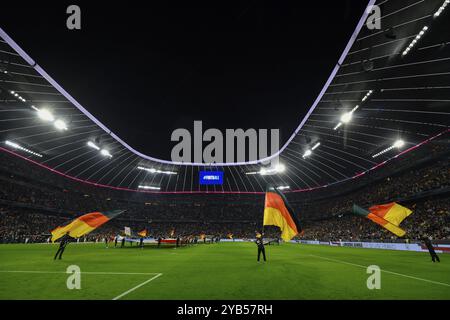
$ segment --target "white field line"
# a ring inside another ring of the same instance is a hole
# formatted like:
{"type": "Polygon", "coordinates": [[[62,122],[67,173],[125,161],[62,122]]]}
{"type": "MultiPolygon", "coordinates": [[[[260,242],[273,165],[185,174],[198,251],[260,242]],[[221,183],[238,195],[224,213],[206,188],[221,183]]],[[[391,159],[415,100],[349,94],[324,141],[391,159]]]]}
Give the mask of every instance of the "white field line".
{"type": "Polygon", "coordinates": [[[159,273],[149,279],[130,289],[126,291],[112,299],[113,300],[117,300],[121,298],[135,290],[141,287],[159,277],[163,274],[161,273],[159,273]]]}
{"type": "MultiPolygon", "coordinates": [[[[422,278],[412,276],[399,273],[381,269],[381,271],[386,273],[404,277],[417,280],[435,284],[450,287],[450,284],[434,281],[422,278]]],[[[322,259],[349,265],[356,266],[362,268],[367,269],[367,266],[365,266],[348,262],[340,260],[329,258],[324,257],[311,254],[309,255],[315,257],[322,259]]]]}

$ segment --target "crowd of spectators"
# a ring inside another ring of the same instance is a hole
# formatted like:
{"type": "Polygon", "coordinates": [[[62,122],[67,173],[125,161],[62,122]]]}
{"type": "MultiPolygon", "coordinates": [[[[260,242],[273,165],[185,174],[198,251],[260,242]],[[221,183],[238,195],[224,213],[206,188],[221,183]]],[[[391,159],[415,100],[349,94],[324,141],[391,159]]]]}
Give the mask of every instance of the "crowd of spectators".
{"type": "MultiPolygon", "coordinates": [[[[372,241],[376,240],[383,241],[396,241],[397,237],[388,231],[364,217],[353,215],[349,213],[344,213],[327,219],[312,221],[307,221],[303,237],[306,239],[324,241],[372,241]]],[[[401,226],[406,232],[405,239],[412,240],[419,240],[425,237],[430,237],[437,240],[450,240],[450,214],[449,197],[440,199],[432,199],[415,203],[408,203],[407,205],[413,212],[409,217],[405,219],[401,226]]]]}
{"type": "Polygon", "coordinates": [[[412,198],[419,196],[428,191],[433,191],[436,193],[448,193],[450,186],[450,168],[448,159],[443,159],[432,163],[427,166],[406,171],[398,175],[387,177],[375,183],[360,188],[356,191],[335,197],[330,197],[322,200],[293,202],[293,206],[300,211],[314,212],[314,218],[321,218],[342,213],[346,211],[350,211],[353,204],[356,204],[362,207],[370,207],[371,205],[396,201],[400,202],[407,201],[412,198]]]}
{"type": "MultiPolygon", "coordinates": [[[[121,234],[126,225],[136,232],[146,228],[154,237],[168,237],[174,229],[177,235],[192,235],[205,234],[223,237],[233,234],[233,238],[251,238],[261,229],[264,201],[263,195],[244,197],[229,195],[214,199],[210,194],[200,198],[185,197],[174,199],[149,197],[127,193],[128,197],[120,192],[87,186],[71,181],[61,182],[61,177],[54,178],[52,173],[40,168],[32,168],[21,160],[4,154],[0,154],[0,242],[38,242],[47,241],[53,228],[64,224],[76,217],[87,212],[126,209],[125,213],[88,236],[87,241],[121,234]]],[[[304,239],[333,240],[396,240],[394,236],[367,219],[351,215],[350,211],[353,203],[363,207],[394,201],[400,202],[415,212],[402,223],[409,239],[417,239],[426,235],[438,239],[450,239],[449,221],[450,217],[449,205],[450,171],[448,156],[441,156],[430,161],[398,171],[388,177],[380,177],[362,186],[355,185],[352,181],[330,188],[328,197],[322,197],[323,191],[319,191],[316,199],[310,195],[314,193],[286,194],[292,206],[304,225],[304,239]]],[[[270,233],[275,236],[275,232],[271,229],[270,233]]]]}
{"type": "Polygon", "coordinates": [[[40,212],[39,210],[34,210],[10,207],[0,207],[0,243],[25,242],[44,242],[48,239],[50,229],[68,222],[67,218],[62,217],[52,214],[40,212]]]}

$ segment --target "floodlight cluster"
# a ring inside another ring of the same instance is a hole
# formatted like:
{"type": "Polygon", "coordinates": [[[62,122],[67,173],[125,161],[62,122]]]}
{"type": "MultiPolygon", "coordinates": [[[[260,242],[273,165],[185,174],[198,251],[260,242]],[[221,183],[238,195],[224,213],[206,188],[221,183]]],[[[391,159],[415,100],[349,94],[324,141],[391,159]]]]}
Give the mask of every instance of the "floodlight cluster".
{"type": "Polygon", "coordinates": [[[42,155],[31,150],[27,148],[23,147],[17,143],[7,140],[6,139],[5,144],[15,149],[20,150],[35,156],[39,157],[43,157],[42,155]]]}
{"type": "Polygon", "coordinates": [[[51,122],[52,122],[55,128],[61,131],[69,130],[68,129],[68,127],[65,121],[61,119],[56,119],[54,115],[48,109],[42,108],[44,109],[39,109],[33,106],[31,107],[36,111],[39,118],[44,121],[51,122]]]}
{"type": "Polygon", "coordinates": [[[440,16],[443,11],[444,11],[446,7],[450,2],[450,0],[445,0],[441,6],[439,8],[434,14],[434,16],[435,18],[440,16]]]}
{"type": "Polygon", "coordinates": [[[310,154],[311,156],[313,152],[312,151],[316,149],[316,148],[320,146],[320,142],[318,142],[310,149],[308,149],[304,152],[303,157],[304,159],[310,156],[310,154]]]}
{"type": "MultiPolygon", "coordinates": [[[[344,124],[348,123],[352,120],[353,114],[359,107],[359,105],[356,105],[352,110],[341,115],[340,120],[340,122],[335,126],[333,130],[336,130],[344,124]]],[[[373,90],[369,90],[362,99],[361,102],[365,102],[370,96],[373,92],[373,90]]]]}
{"type": "Polygon", "coordinates": [[[177,172],[171,171],[165,171],[153,168],[149,168],[140,166],[137,167],[138,170],[143,170],[152,173],[160,174],[175,175],[177,174],[177,172]]]}
{"type": "MultiPolygon", "coordinates": [[[[11,95],[12,95],[19,100],[23,102],[26,102],[27,100],[21,96],[16,92],[14,91],[10,91],[11,95]]],[[[8,73],[5,71],[4,71],[4,72],[8,73]]]]}
{"type": "Polygon", "coordinates": [[[403,56],[407,55],[410,51],[416,44],[418,42],[428,29],[428,26],[424,26],[422,29],[410,43],[407,48],[403,51],[402,56],[403,56]]]}
{"type": "Polygon", "coordinates": [[[375,158],[395,148],[399,149],[404,146],[405,142],[403,140],[399,139],[400,140],[396,140],[393,145],[383,150],[372,156],[374,158],[375,158]]]}
{"type": "Polygon", "coordinates": [[[268,175],[281,173],[285,171],[285,167],[283,164],[279,164],[272,168],[261,168],[259,172],[260,175],[268,175]]]}
{"type": "MultiPolygon", "coordinates": [[[[52,122],[55,128],[61,131],[69,130],[68,129],[68,127],[65,121],[61,119],[56,119],[54,115],[49,110],[44,108],[42,109],[38,108],[31,104],[31,108],[36,111],[39,118],[44,121],[48,122],[52,122]]],[[[12,95],[19,100],[23,102],[27,102],[27,100],[14,91],[10,91],[11,96],[12,95]]]]}
{"type": "Polygon", "coordinates": [[[264,175],[272,175],[284,172],[286,168],[285,167],[283,164],[279,164],[275,166],[270,168],[262,168],[258,171],[248,172],[244,173],[247,175],[257,175],[255,174],[264,175]]]}
{"type": "Polygon", "coordinates": [[[162,189],[160,187],[152,186],[143,185],[139,185],[138,187],[139,189],[150,190],[158,190],[162,189]]]}
{"type": "Polygon", "coordinates": [[[98,145],[91,141],[88,141],[86,145],[98,151],[101,155],[106,157],[111,158],[113,157],[110,152],[106,149],[103,149],[98,146],[98,145]]]}

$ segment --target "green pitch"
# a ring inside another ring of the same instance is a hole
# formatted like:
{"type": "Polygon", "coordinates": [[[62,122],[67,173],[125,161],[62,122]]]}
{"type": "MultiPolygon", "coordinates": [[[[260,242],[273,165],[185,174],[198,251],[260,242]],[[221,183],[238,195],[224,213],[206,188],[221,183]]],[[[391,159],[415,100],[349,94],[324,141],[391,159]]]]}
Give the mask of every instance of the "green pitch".
{"type": "Polygon", "coordinates": [[[268,263],[256,263],[256,246],[251,243],[222,243],[218,244],[202,244],[174,249],[147,247],[143,249],[132,247],[106,249],[104,244],[69,244],[61,261],[52,261],[58,245],[38,244],[0,245],[0,299],[204,299],[450,299],[450,255],[441,254],[441,263],[432,263],[427,253],[290,244],[267,246],[268,263]],[[81,289],[68,290],[66,283],[68,276],[65,269],[70,265],[78,265],[81,270],[81,289]],[[381,290],[368,290],[367,283],[368,274],[366,268],[370,265],[378,265],[381,269],[381,290]]]}

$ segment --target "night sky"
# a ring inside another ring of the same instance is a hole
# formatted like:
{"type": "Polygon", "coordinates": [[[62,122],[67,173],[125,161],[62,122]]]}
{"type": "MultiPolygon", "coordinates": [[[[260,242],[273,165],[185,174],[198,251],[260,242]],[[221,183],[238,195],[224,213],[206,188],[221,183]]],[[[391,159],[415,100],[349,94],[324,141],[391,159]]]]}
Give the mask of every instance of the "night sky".
{"type": "Polygon", "coordinates": [[[174,143],[170,142],[171,132],[178,127],[192,130],[194,120],[202,120],[204,128],[280,128],[283,140],[287,139],[299,123],[321,89],[348,41],[367,3],[361,0],[334,1],[298,1],[289,4],[278,1],[209,1],[207,5],[194,1],[175,2],[171,1],[130,1],[118,3],[110,1],[39,1],[39,4],[3,3],[0,12],[1,26],[26,52],[86,108],[115,133],[136,149],[151,156],[168,159],[174,143]],[[66,7],[71,4],[80,5],[82,13],[82,28],[79,32],[66,29],[66,7]]]}

